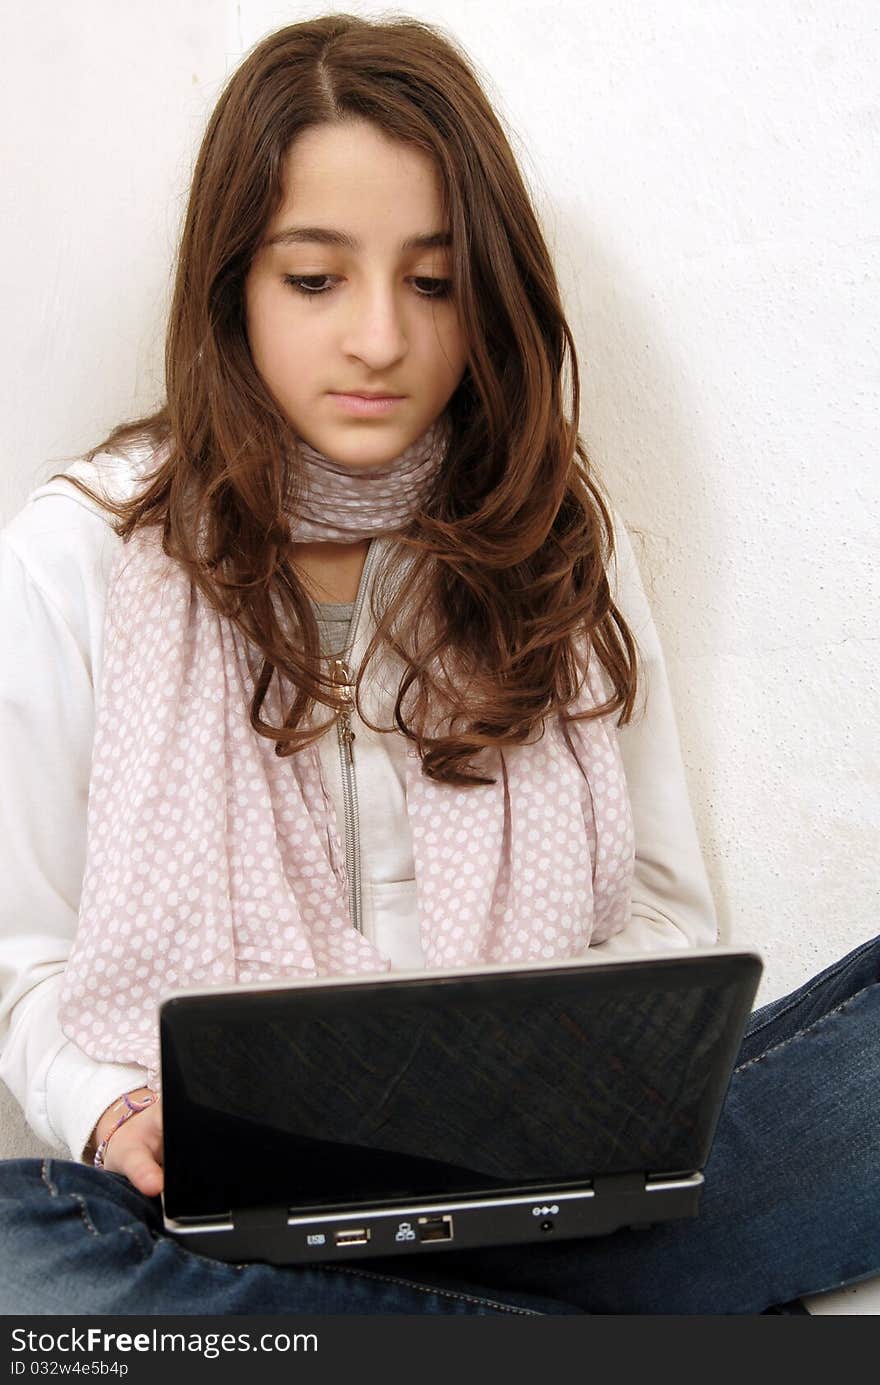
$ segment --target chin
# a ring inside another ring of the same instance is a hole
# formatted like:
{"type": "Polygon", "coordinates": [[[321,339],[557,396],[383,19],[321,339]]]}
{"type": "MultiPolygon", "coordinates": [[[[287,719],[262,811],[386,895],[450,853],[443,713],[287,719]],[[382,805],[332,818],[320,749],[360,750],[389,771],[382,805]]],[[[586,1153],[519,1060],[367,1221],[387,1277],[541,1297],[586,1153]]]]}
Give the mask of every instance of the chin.
{"type": "Polygon", "coordinates": [[[357,429],[346,429],[332,435],[302,434],[310,445],[337,464],[355,469],[377,467],[384,465],[396,458],[420,436],[424,429],[411,436],[411,430],[394,429],[374,424],[366,426],[361,422],[357,429]]]}

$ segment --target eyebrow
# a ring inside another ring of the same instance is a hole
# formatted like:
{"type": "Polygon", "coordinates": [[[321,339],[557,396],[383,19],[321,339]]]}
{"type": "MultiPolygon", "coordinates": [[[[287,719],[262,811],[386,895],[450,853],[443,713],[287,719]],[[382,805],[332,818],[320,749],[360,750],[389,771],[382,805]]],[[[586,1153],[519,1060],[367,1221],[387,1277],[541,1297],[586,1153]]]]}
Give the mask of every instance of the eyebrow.
{"type": "MultiPolygon", "coordinates": [[[[267,238],[264,243],[268,246],[275,245],[289,245],[305,243],[315,243],[339,247],[357,251],[361,248],[357,240],[345,232],[328,228],[327,227],[288,227],[267,238]]],[[[406,239],[400,246],[402,252],[421,249],[445,248],[452,244],[451,232],[439,231],[430,233],[414,235],[406,239]]]]}

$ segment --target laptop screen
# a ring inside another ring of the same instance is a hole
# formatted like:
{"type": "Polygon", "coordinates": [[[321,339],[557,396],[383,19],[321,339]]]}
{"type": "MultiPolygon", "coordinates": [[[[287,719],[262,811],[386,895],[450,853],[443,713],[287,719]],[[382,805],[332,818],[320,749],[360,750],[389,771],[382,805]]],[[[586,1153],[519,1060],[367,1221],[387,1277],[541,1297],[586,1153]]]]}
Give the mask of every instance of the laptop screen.
{"type": "Polygon", "coordinates": [[[684,957],[635,963],[394,981],[388,979],[174,997],[161,1013],[167,1217],[227,1215],[236,1208],[282,1204],[294,1212],[411,1199],[519,1192],[579,1185],[600,1173],[689,1173],[703,1166],[760,971],[759,959],[745,954],[708,960],[684,957]]]}

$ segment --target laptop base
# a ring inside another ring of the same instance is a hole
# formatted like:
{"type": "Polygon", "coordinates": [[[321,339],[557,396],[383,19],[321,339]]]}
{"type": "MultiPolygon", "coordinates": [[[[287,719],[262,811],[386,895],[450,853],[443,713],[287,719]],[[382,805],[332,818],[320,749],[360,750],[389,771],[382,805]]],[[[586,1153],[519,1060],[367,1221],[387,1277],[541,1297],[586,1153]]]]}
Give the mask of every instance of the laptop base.
{"type": "Polygon", "coordinates": [[[646,1178],[641,1175],[617,1175],[595,1178],[589,1186],[573,1191],[514,1197],[488,1197],[415,1203],[390,1210],[359,1208],[296,1215],[283,1208],[251,1208],[226,1218],[182,1220],[165,1219],[165,1229],[191,1251],[222,1261],[260,1261],[277,1264],[314,1263],[519,1243],[541,1242],[607,1234],[623,1227],[639,1227],[697,1215],[704,1180],[701,1172],[688,1175],[646,1178]]]}

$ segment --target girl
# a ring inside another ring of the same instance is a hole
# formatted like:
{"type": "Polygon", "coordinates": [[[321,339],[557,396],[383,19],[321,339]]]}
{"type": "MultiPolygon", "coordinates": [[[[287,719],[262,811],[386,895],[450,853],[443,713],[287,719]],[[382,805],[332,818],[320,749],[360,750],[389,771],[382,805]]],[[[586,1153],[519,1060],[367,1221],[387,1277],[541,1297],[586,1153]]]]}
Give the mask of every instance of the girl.
{"type": "Polygon", "coordinates": [[[718,1131],[699,1219],[638,1233],[431,1260],[308,1269],[217,1265],[161,1235],[162,1133],[157,1077],[156,1002],[179,985],[646,951],[715,941],[714,911],[687,797],[663,662],[626,533],[614,519],[576,433],[579,374],[550,259],[507,141],[463,55],[432,28],[411,20],[380,24],[338,15],[289,27],[263,41],[232,78],[212,117],[196,164],[166,342],[167,403],[157,414],[123,427],[36,495],[4,533],[3,602],[7,769],[2,964],[3,1074],[38,1134],[82,1162],[13,1160],[1,1170],[4,1312],[751,1312],[879,1270],[876,1107],[877,943],[868,943],[798,992],[754,1015],[718,1131]]]}

